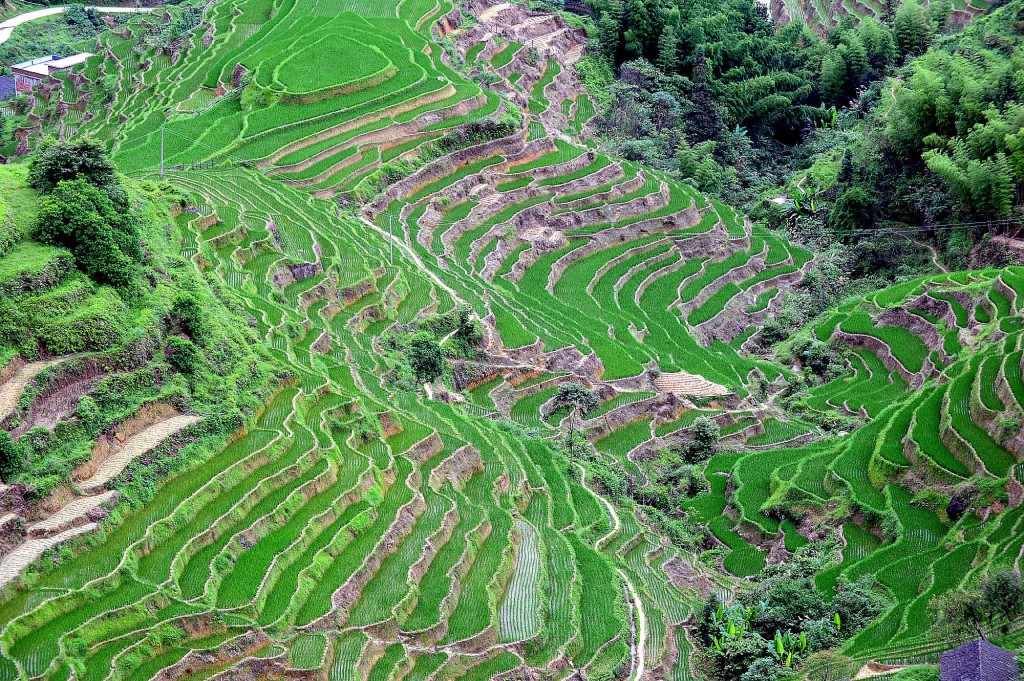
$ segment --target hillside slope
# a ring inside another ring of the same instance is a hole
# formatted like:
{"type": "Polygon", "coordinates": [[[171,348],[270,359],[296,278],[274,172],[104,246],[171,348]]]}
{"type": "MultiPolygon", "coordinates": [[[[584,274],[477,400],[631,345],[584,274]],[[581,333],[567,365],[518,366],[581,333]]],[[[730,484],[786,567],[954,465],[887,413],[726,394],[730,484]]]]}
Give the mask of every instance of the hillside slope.
{"type": "Polygon", "coordinates": [[[572,69],[586,38],[555,15],[531,14],[520,5],[474,2],[461,9],[417,1],[223,0],[203,12],[173,8],[102,35],[96,58],[36,101],[40,127],[22,132],[27,144],[47,130],[95,134],[109,142],[119,168],[139,178],[164,179],[185,193],[164,254],[237,298],[246,321],[288,381],[223,451],[159,486],[146,505],[103,527],[101,536],[5,588],[0,606],[0,678],[139,678],[166,677],[491,678],[505,673],[566,675],[583,668],[590,678],[691,678],[689,627],[699,603],[711,594],[731,603],[745,578],[835,533],[842,543],[817,585],[829,594],[843,577],[875,576],[892,600],[882,617],[850,640],[845,650],[859,660],[930,655],[946,645],[930,631],[927,600],[993,568],[1019,562],[1020,448],[1013,423],[1021,416],[1021,271],[1014,269],[962,273],[904,284],[846,304],[811,330],[816,339],[851,348],[846,374],[790,399],[800,367],[755,356],[757,330],[816,263],[813,255],[657,171],[604,154],[588,136],[593,104],[572,69]],[[661,449],[687,441],[696,417],[712,416],[728,445],[697,472],[706,487],[684,502],[685,517],[666,520],[648,497],[661,449]],[[602,402],[580,428],[591,450],[576,462],[562,456],[552,439],[564,415],[551,408],[559,384],[586,383],[602,402]],[[417,331],[449,350],[449,370],[420,393],[399,352],[417,331]],[[452,346],[463,313],[481,321],[481,340],[470,352],[452,346]],[[861,428],[848,435],[823,431],[839,413],[861,428]]]}

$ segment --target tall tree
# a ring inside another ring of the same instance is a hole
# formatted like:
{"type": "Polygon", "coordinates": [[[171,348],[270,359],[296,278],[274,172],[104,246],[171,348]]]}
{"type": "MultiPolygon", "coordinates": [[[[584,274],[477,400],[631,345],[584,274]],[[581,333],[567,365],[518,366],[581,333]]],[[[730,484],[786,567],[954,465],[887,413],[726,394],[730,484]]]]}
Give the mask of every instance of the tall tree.
{"type": "Polygon", "coordinates": [[[45,140],[37,149],[29,165],[29,184],[34,188],[44,192],[53,191],[58,183],[67,180],[82,179],[95,187],[109,192],[116,184],[115,167],[108,157],[104,145],[92,138],[87,137],[68,142],[58,142],[51,139],[45,140]]]}
{"type": "Polygon", "coordinates": [[[710,69],[704,48],[700,47],[694,55],[694,64],[692,74],[693,87],[689,95],[690,104],[686,112],[686,129],[688,139],[694,144],[709,140],[720,140],[723,124],[723,118],[720,107],[711,95],[709,85],[709,73],[710,69]]]}
{"type": "Polygon", "coordinates": [[[607,11],[602,13],[598,21],[598,38],[601,50],[607,59],[613,62],[621,47],[621,25],[612,12],[607,11]]]}
{"type": "Polygon", "coordinates": [[[97,282],[122,287],[130,286],[143,258],[136,220],[130,213],[118,211],[108,195],[82,178],[58,183],[51,193],[40,199],[37,219],[36,236],[45,243],[67,247],[72,251],[80,269],[97,282]]]}
{"type": "Polygon", "coordinates": [[[663,31],[658,41],[658,57],[657,66],[667,73],[675,73],[679,65],[679,41],[676,35],[676,29],[672,26],[668,24],[663,31]]]}
{"type": "Polygon", "coordinates": [[[820,88],[823,99],[830,103],[838,103],[843,94],[847,78],[847,64],[843,57],[841,49],[831,49],[822,62],[820,81],[820,88]]]}
{"type": "Polygon", "coordinates": [[[660,27],[658,23],[659,16],[649,8],[649,2],[645,0],[628,0],[626,7],[626,20],[627,28],[625,38],[627,52],[633,56],[643,56],[655,47],[660,27]]]}
{"type": "Polygon", "coordinates": [[[931,18],[923,7],[915,0],[905,0],[896,12],[893,22],[893,28],[899,53],[904,57],[917,55],[925,51],[933,39],[935,32],[935,28],[931,18]]]}
{"type": "Polygon", "coordinates": [[[599,406],[599,401],[592,391],[579,383],[569,382],[560,385],[556,394],[552,401],[552,412],[569,409],[569,421],[568,444],[570,457],[574,456],[574,438],[577,415],[585,417],[599,406]]]}

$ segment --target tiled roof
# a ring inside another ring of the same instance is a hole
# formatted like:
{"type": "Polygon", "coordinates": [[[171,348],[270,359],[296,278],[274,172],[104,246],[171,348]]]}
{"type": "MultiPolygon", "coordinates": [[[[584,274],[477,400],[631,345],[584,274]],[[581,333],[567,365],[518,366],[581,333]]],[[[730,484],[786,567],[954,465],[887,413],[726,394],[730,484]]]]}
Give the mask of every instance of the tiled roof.
{"type": "Polygon", "coordinates": [[[1016,678],[1018,670],[1015,653],[978,638],[956,649],[944,653],[940,660],[940,681],[1010,681],[1016,678]]]}

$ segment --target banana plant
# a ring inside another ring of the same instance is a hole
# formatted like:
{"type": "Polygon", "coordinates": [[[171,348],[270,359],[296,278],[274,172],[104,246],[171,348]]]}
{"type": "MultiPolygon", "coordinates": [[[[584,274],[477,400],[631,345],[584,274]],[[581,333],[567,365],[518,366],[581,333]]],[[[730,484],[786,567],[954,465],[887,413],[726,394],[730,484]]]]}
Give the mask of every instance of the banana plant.
{"type": "Polygon", "coordinates": [[[777,630],[774,639],[774,653],[777,659],[788,668],[792,666],[793,658],[804,655],[807,651],[808,646],[805,632],[801,631],[799,637],[788,631],[783,634],[777,630]]]}
{"type": "Polygon", "coordinates": [[[743,638],[747,631],[748,624],[756,613],[755,608],[737,604],[726,608],[719,604],[714,614],[714,622],[719,630],[719,636],[712,636],[716,647],[721,652],[723,643],[727,640],[737,640],[743,638]]]}
{"type": "Polygon", "coordinates": [[[822,103],[817,112],[818,115],[814,118],[813,125],[815,128],[826,129],[835,128],[837,122],[838,112],[835,106],[826,108],[822,103]]]}

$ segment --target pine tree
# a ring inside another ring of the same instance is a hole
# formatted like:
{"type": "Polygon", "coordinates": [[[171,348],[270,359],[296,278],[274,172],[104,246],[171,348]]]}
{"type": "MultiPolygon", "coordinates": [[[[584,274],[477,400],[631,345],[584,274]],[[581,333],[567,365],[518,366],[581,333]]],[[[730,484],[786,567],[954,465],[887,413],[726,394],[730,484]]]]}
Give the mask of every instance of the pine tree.
{"type": "Polygon", "coordinates": [[[723,119],[720,108],[711,96],[709,85],[709,65],[702,46],[695,52],[692,76],[693,87],[690,93],[690,105],[686,111],[686,127],[687,137],[691,143],[695,144],[708,140],[720,140],[723,124],[723,119]]]}
{"type": "Polygon", "coordinates": [[[657,64],[660,69],[667,73],[671,74],[676,72],[679,65],[679,43],[674,26],[668,25],[664,29],[658,42],[658,57],[657,64]]]}

